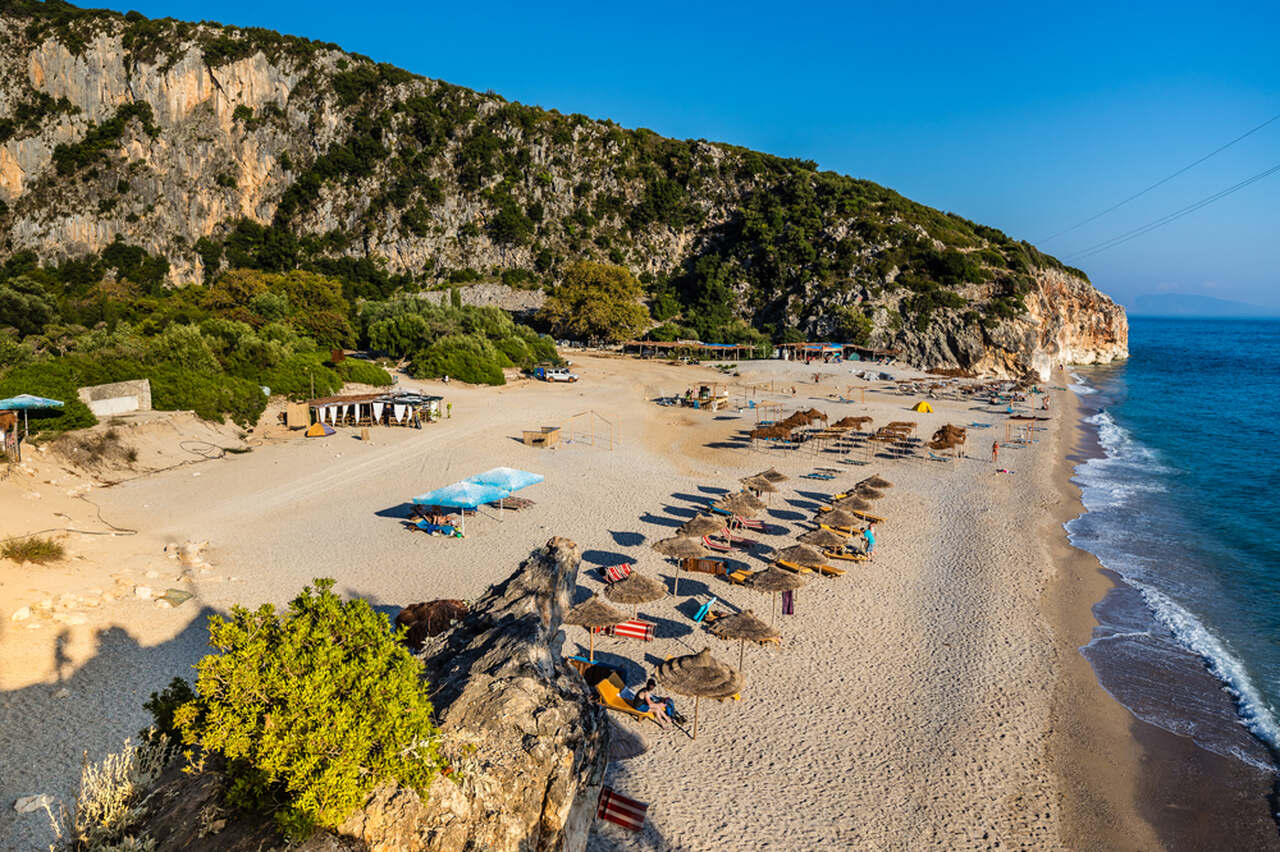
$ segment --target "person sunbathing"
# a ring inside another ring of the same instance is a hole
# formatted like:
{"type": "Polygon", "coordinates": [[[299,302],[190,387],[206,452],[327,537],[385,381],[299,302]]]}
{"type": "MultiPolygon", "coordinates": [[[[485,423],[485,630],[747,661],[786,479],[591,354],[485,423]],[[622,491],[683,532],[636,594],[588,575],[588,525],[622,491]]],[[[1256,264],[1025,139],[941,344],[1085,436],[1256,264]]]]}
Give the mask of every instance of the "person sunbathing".
{"type": "Polygon", "coordinates": [[[629,687],[620,694],[632,702],[636,709],[642,712],[653,712],[656,724],[665,729],[674,720],[682,719],[674,708],[673,699],[657,696],[654,692],[656,681],[650,677],[643,687],[633,692],[629,687]]]}

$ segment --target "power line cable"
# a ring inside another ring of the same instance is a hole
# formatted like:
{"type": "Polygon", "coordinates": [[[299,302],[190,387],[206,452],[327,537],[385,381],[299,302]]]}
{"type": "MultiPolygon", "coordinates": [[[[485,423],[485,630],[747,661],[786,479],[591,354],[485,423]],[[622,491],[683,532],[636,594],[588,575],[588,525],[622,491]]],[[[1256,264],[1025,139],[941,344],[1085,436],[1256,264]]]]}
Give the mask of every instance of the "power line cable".
{"type": "Polygon", "coordinates": [[[1066,255],[1067,259],[1076,260],[1085,258],[1109,249],[1170,223],[1230,195],[1280,171],[1280,163],[1272,167],[1202,199],[1144,225],[1097,244],[1066,255]]]}
{"type": "Polygon", "coordinates": [[[1135,199],[1179,176],[1267,126],[1280,119],[1280,114],[1277,114],[1220,147],[1136,193],[1090,217],[1052,235],[1037,241],[1042,244],[1073,231],[1102,217],[1135,199]]]}

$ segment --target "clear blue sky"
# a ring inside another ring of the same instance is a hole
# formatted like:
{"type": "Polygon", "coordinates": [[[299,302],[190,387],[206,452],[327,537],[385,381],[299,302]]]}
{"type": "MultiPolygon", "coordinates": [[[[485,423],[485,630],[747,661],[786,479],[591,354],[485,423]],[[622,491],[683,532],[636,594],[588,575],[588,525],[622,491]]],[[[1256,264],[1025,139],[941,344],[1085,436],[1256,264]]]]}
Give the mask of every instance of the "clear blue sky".
{"type": "Polygon", "coordinates": [[[1085,269],[1099,287],[1127,305],[1142,293],[1182,291],[1280,308],[1280,173],[1161,229],[1086,260],[1071,255],[1198,200],[1280,163],[1280,120],[1195,169],[1084,228],[1047,242],[1042,240],[1169,174],[1280,112],[1280,3],[1193,4],[1175,1],[1140,4],[974,4],[631,3],[627,4],[277,2],[141,0],[131,6],[146,15],[261,26],[325,41],[430,76],[527,103],[653,129],[665,135],[725,141],[777,154],[816,160],[820,167],[879,182],[917,200],[1002,229],[1085,269]]]}

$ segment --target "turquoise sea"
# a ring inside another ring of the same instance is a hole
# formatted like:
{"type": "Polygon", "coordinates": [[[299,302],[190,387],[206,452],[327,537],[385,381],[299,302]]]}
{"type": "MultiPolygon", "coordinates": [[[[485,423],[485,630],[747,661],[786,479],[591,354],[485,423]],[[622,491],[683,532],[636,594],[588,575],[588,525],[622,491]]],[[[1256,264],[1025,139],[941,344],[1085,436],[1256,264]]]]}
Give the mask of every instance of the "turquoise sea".
{"type": "Polygon", "coordinates": [[[1086,512],[1066,525],[1072,543],[1095,554],[1118,581],[1117,589],[1094,608],[1100,623],[1084,652],[1105,688],[1143,720],[1195,739],[1203,748],[1271,768],[1280,744],[1280,321],[1132,318],[1129,361],[1113,366],[1077,369],[1075,387],[1095,444],[1075,468],[1086,512]]]}

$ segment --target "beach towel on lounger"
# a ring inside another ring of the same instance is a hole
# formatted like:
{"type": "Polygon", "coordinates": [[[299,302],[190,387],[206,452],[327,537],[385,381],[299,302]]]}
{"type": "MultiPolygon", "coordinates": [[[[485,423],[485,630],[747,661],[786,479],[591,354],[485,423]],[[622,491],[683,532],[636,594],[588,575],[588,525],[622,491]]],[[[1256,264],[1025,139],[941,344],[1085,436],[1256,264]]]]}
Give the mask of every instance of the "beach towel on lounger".
{"type": "Polygon", "coordinates": [[[628,562],[618,565],[608,566],[603,569],[606,581],[610,583],[616,582],[625,578],[631,574],[631,566],[628,562]]]}
{"type": "Polygon", "coordinates": [[[794,615],[794,592],[791,590],[786,590],[782,592],[782,615],[794,615]]]}

